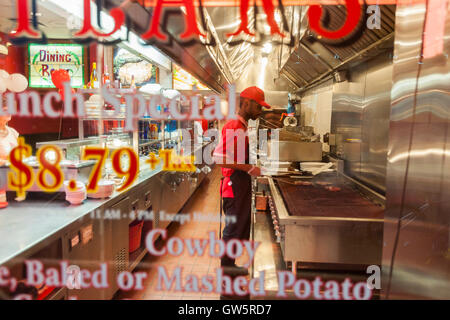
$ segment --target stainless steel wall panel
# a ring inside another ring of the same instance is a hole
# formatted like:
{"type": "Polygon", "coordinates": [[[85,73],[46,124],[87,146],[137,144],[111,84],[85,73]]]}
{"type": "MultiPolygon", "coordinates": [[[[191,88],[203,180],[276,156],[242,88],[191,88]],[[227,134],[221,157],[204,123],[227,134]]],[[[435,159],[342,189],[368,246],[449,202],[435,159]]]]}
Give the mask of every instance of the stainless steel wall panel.
{"type": "Polygon", "coordinates": [[[348,71],[349,81],[334,84],[332,109],[331,132],[337,134],[337,145],[331,148],[332,153],[345,160],[345,173],[360,181],[369,187],[383,194],[385,193],[386,159],[389,133],[390,95],[392,84],[392,55],[390,50],[384,50],[380,55],[366,62],[360,63],[348,71]]]}
{"type": "MultiPolygon", "coordinates": [[[[420,60],[426,4],[417,4],[397,7],[395,44],[393,74],[392,104],[387,174],[387,207],[385,216],[382,279],[382,292],[384,298],[419,298],[450,299],[449,223],[450,219],[449,203],[450,195],[449,125],[450,121],[450,66],[447,58],[442,55],[429,59],[420,60]]],[[[445,53],[450,51],[450,12],[448,8],[445,32],[445,53]]]]}
{"type": "Polygon", "coordinates": [[[333,91],[332,114],[331,132],[337,134],[338,138],[336,149],[336,154],[341,158],[345,160],[345,171],[352,177],[359,178],[361,173],[361,152],[362,130],[362,118],[364,102],[364,92],[366,69],[366,65],[360,65],[351,72],[351,81],[334,84],[333,91]]]}
{"type": "Polygon", "coordinates": [[[416,41],[421,38],[423,19],[425,8],[423,5],[419,10],[415,9],[415,14],[410,12],[404,7],[397,8],[397,21],[395,41],[393,72],[393,86],[391,92],[390,136],[389,140],[387,174],[386,186],[387,192],[384,233],[384,243],[382,265],[382,292],[388,297],[387,293],[390,289],[390,275],[391,271],[397,232],[399,214],[406,170],[407,158],[400,155],[407,155],[412,126],[412,111],[410,107],[414,101],[413,93],[415,89],[415,81],[410,81],[417,75],[418,63],[418,56],[420,56],[420,42],[416,41]],[[410,17],[409,22],[405,22],[404,16],[407,13],[410,17]]]}
{"type": "Polygon", "coordinates": [[[390,102],[390,93],[392,85],[392,63],[387,52],[380,57],[369,62],[365,85],[364,104],[362,119],[361,163],[361,168],[360,180],[380,192],[385,193],[386,162],[389,128],[390,102]]]}
{"type": "MultiPolygon", "coordinates": [[[[300,113],[300,124],[303,126],[310,126],[314,128],[314,134],[320,134],[322,138],[321,140],[323,143],[323,136],[327,133],[331,132],[332,99],[333,95],[333,81],[331,78],[330,80],[305,92],[301,100],[299,107],[301,108],[300,113]]],[[[330,148],[328,144],[324,143],[322,145],[323,151],[329,152],[330,148]]]]}

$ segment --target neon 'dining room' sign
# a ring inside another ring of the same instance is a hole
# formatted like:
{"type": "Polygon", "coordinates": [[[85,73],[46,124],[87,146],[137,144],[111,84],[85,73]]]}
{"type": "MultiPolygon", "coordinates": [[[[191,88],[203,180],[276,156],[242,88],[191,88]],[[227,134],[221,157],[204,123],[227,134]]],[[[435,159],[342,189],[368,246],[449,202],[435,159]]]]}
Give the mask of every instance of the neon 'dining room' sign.
{"type": "Polygon", "coordinates": [[[83,66],[83,46],[75,44],[51,44],[47,45],[29,44],[29,86],[37,88],[53,88],[55,87],[52,81],[51,76],[52,70],[64,69],[68,71],[71,78],[71,83],[72,87],[77,88],[83,87],[84,83],[83,66]]]}

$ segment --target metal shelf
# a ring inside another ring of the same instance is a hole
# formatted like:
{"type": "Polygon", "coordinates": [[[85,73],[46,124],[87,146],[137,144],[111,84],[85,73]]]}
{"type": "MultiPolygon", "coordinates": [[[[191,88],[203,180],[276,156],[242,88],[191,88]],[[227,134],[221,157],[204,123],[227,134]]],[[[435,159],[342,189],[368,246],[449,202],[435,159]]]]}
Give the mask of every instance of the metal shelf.
{"type": "Polygon", "coordinates": [[[139,121],[148,121],[161,122],[166,120],[168,119],[160,119],[160,120],[152,118],[139,118],[139,121]]]}
{"type": "Polygon", "coordinates": [[[145,142],[143,143],[139,142],[139,147],[143,147],[154,144],[159,143],[161,143],[165,140],[159,139],[154,139],[153,141],[145,142]]]}

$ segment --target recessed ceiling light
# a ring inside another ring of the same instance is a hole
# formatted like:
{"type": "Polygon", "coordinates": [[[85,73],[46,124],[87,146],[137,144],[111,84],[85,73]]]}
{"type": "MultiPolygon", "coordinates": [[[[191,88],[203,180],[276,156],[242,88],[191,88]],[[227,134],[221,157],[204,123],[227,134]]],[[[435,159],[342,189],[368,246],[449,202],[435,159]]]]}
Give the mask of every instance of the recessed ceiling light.
{"type": "Polygon", "coordinates": [[[9,33],[13,34],[18,33],[16,32],[18,31],[14,30],[9,33]]]}
{"type": "Polygon", "coordinates": [[[262,53],[263,52],[267,54],[269,54],[272,50],[272,44],[269,42],[268,42],[264,44],[262,49],[262,53]]]}
{"type": "Polygon", "coordinates": [[[280,12],[278,11],[276,11],[275,14],[275,19],[277,23],[280,23],[282,19],[281,18],[280,12]]]}

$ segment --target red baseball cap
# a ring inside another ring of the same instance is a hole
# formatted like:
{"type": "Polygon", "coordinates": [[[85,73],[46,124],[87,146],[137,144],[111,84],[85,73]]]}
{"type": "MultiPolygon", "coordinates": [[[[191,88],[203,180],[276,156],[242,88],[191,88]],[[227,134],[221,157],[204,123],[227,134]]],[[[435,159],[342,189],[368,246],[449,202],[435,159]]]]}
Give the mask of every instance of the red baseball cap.
{"type": "Polygon", "coordinates": [[[264,101],[265,99],[264,91],[259,88],[255,86],[253,86],[247,88],[240,93],[240,97],[243,98],[247,98],[255,101],[262,106],[266,107],[267,108],[272,108],[264,101]]]}

